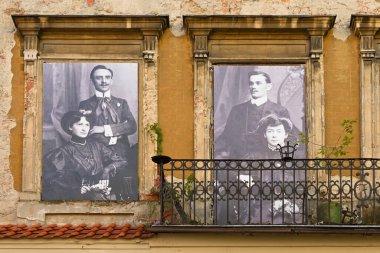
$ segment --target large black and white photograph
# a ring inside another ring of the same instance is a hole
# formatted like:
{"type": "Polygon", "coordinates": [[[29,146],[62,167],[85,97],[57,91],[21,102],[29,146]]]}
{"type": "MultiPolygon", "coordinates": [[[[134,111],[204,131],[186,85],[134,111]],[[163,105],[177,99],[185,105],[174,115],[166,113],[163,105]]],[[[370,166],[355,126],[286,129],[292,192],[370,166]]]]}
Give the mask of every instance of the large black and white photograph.
{"type": "MultiPolygon", "coordinates": [[[[305,70],[303,65],[251,66],[214,65],[214,158],[224,160],[219,164],[223,164],[226,159],[237,160],[244,159],[238,166],[236,162],[227,163],[232,167],[240,166],[238,170],[221,170],[216,172],[216,179],[219,192],[215,202],[218,224],[275,224],[302,223],[304,218],[304,200],[295,189],[303,189],[299,182],[304,182],[305,173],[301,170],[295,171],[281,168],[281,155],[278,149],[288,144],[293,145],[297,144],[300,132],[305,132],[305,113],[304,82],[305,70]],[[238,188],[244,197],[238,196],[238,188]],[[249,195],[247,189],[251,189],[249,195]]],[[[302,144],[298,146],[293,158],[305,158],[306,151],[302,144]]]]}
{"type": "Polygon", "coordinates": [[[60,62],[60,63],[43,63],[43,127],[42,134],[43,138],[42,149],[43,153],[42,164],[42,200],[138,200],[138,194],[138,63],[89,63],[60,62]]]}
{"type": "MultiPolygon", "coordinates": [[[[272,66],[246,66],[216,65],[214,71],[214,158],[219,159],[276,159],[281,157],[277,145],[284,146],[287,141],[294,144],[299,136],[299,132],[305,132],[304,91],[304,65],[272,66]]],[[[304,157],[305,150],[300,146],[296,153],[297,157],[304,157]]]]}

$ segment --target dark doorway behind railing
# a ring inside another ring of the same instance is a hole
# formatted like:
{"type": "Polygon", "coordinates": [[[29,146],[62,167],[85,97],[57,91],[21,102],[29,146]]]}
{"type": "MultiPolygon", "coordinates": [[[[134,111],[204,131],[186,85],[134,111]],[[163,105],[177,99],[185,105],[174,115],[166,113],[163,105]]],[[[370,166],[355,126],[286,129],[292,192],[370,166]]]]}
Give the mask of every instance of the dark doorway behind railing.
{"type": "Polygon", "coordinates": [[[227,227],[313,227],[328,226],[339,227],[352,226],[357,227],[364,226],[375,227],[380,225],[380,160],[376,159],[297,159],[284,161],[280,160],[174,160],[166,158],[164,162],[156,161],[161,169],[160,220],[153,226],[168,227],[227,227]]]}

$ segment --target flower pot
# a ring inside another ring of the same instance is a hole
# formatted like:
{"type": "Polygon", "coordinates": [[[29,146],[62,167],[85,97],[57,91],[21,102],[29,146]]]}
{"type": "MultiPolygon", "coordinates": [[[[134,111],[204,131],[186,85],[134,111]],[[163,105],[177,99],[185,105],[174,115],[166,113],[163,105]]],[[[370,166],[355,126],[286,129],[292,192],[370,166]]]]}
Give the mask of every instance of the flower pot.
{"type": "Polygon", "coordinates": [[[145,194],[143,199],[149,201],[159,201],[159,194],[153,193],[155,194],[145,194]]]}

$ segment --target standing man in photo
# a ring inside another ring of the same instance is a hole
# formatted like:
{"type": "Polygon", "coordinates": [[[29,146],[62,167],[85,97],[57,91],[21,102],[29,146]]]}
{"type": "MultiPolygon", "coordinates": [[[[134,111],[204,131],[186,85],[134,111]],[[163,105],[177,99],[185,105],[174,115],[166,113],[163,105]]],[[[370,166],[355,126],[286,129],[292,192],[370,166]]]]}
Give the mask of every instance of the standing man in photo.
{"type": "Polygon", "coordinates": [[[126,200],[131,199],[137,199],[137,146],[131,147],[128,139],[128,135],[134,134],[137,129],[136,121],[131,112],[128,102],[124,99],[116,97],[111,95],[111,89],[113,82],[113,71],[109,68],[103,65],[97,65],[92,70],[90,74],[90,78],[95,90],[95,95],[88,99],[80,102],[79,107],[80,110],[92,111],[95,117],[95,123],[93,127],[90,131],[90,138],[91,138],[106,145],[126,160],[128,164],[124,171],[122,171],[120,175],[116,175],[113,185],[113,189],[116,193],[118,198],[126,200]]]}
{"type": "Polygon", "coordinates": [[[248,73],[249,89],[251,95],[250,100],[234,106],[231,110],[227,119],[225,127],[222,133],[219,137],[216,137],[215,146],[215,158],[222,159],[257,159],[260,157],[253,157],[254,155],[252,151],[255,140],[255,131],[258,125],[258,122],[264,117],[270,114],[275,114],[280,117],[290,118],[288,110],[284,107],[269,100],[267,95],[272,88],[271,78],[267,73],[260,71],[252,71],[248,73]]]}

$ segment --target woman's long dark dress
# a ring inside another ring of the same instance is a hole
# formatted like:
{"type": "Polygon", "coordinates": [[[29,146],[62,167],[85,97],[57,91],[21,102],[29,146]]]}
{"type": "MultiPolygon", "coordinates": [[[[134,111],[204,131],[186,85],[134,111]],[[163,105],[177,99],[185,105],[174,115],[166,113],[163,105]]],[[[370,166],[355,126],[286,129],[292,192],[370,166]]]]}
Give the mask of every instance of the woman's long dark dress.
{"type": "MultiPolygon", "coordinates": [[[[258,162],[253,164],[262,164],[251,169],[248,165],[246,169],[225,170],[218,172],[218,186],[219,192],[217,200],[217,214],[218,224],[299,224],[304,222],[303,211],[305,204],[302,192],[298,189],[303,189],[305,184],[305,172],[302,170],[284,169],[279,151],[269,149],[267,142],[263,141],[251,148],[252,152],[245,157],[247,159],[253,159],[268,160],[258,162]],[[220,189],[229,189],[229,193],[220,192],[220,189]],[[247,181],[238,178],[247,178],[247,181]]],[[[305,158],[304,146],[300,146],[294,158],[305,158]]]]}
{"type": "Polygon", "coordinates": [[[118,169],[126,166],[127,162],[118,155],[101,143],[87,140],[86,144],[81,144],[70,141],[64,145],[46,154],[43,159],[43,171],[42,200],[107,200],[111,197],[102,191],[91,191],[81,195],[81,187],[85,185],[89,186],[98,184],[99,180],[108,179],[108,171],[105,170],[106,167],[114,169],[118,169]]]}

